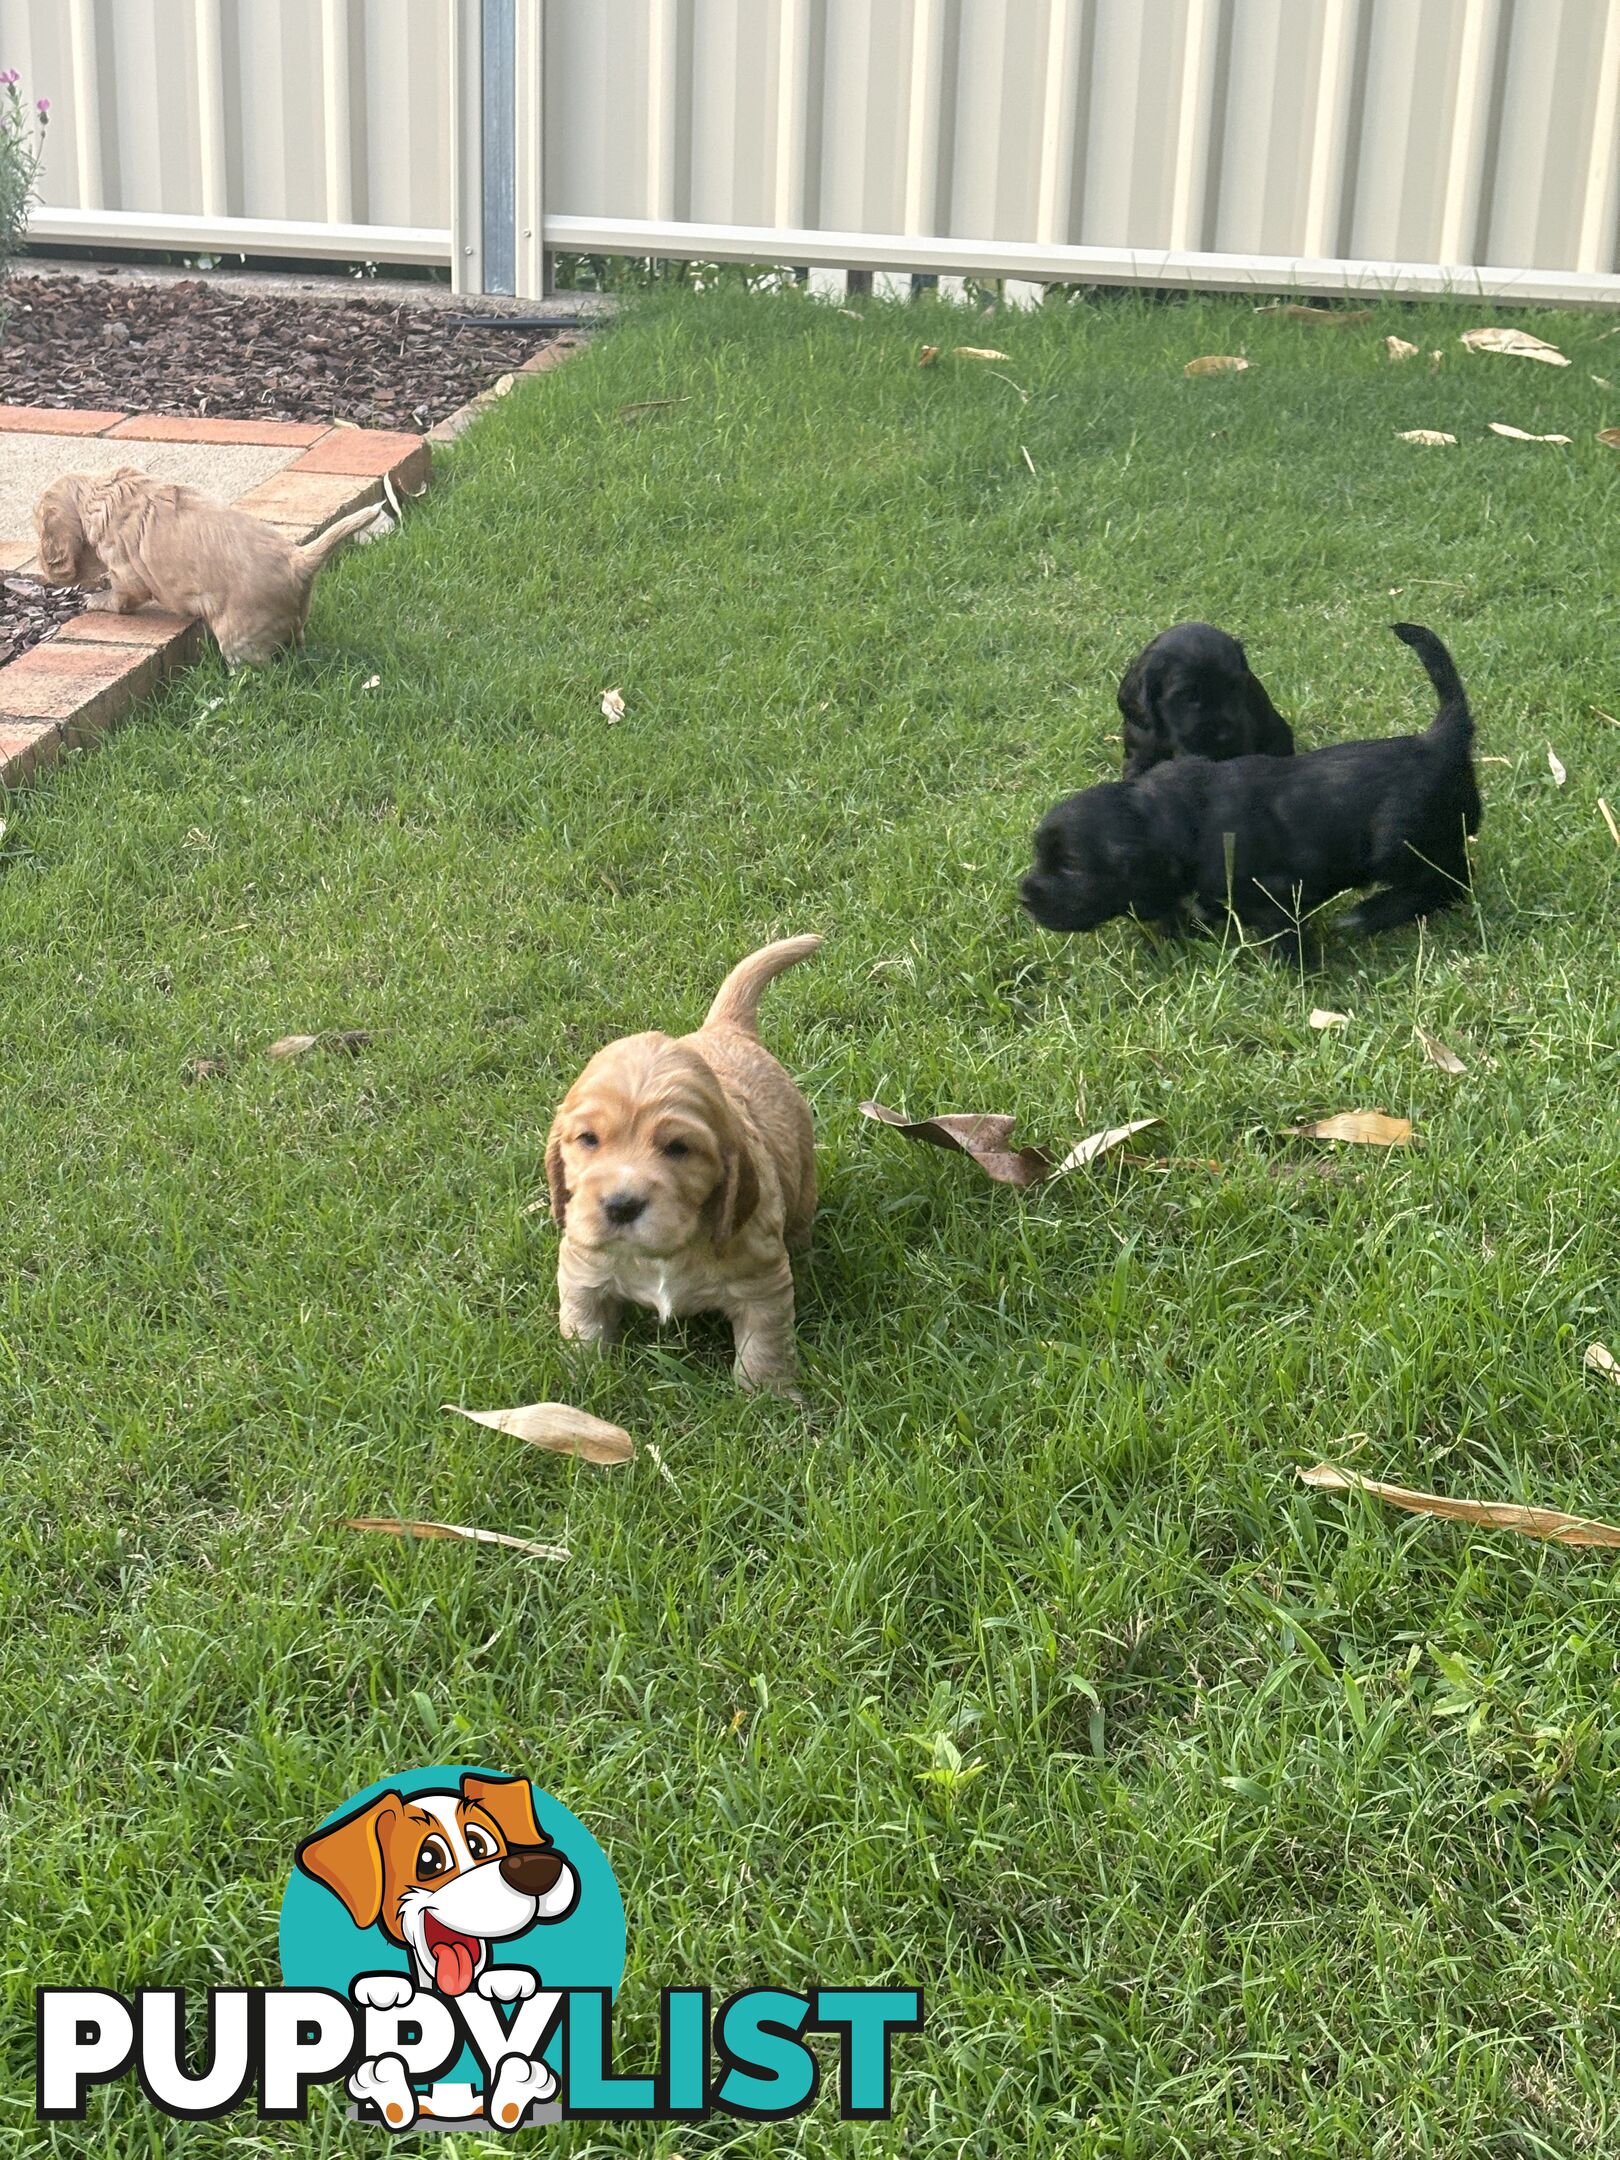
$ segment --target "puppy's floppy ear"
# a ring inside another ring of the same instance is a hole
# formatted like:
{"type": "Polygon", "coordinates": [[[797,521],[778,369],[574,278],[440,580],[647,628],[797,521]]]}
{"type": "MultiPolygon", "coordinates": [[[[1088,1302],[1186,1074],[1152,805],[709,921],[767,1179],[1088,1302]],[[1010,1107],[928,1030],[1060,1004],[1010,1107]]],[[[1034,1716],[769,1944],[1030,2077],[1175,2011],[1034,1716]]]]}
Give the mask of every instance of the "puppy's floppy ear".
{"type": "Polygon", "coordinates": [[[40,544],[40,558],[47,577],[60,582],[72,582],[78,577],[81,546],[84,542],[83,530],[74,505],[59,495],[49,492],[36,507],[35,522],[40,544]]]}
{"type": "Polygon", "coordinates": [[[370,1928],[381,1916],[385,1888],[381,1836],[382,1828],[401,1813],[404,1804],[399,1793],[388,1792],[353,1814],[307,1837],[295,1850],[296,1865],[339,1897],[357,1927],[370,1928]]]}
{"type": "Polygon", "coordinates": [[[563,1159],[561,1127],[564,1113],[560,1109],[548,1134],[545,1158],[552,1218],[559,1227],[565,1227],[567,1207],[569,1196],[563,1159]]]}
{"type": "Polygon", "coordinates": [[[758,1207],[760,1194],[759,1179],[751,1148],[732,1120],[728,1119],[726,1129],[719,1135],[723,1178],[715,1196],[714,1244],[717,1251],[724,1251],[758,1207]]]}
{"type": "Polygon", "coordinates": [[[509,1847],[539,1847],[551,1842],[537,1821],[530,1782],[525,1777],[485,1777],[468,1774],[461,1779],[461,1794],[464,1801],[479,1806],[496,1824],[509,1847]]]}
{"type": "Polygon", "coordinates": [[[1120,683],[1117,694],[1118,707],[1124,719],[1144,725],[1149,724],[1151,717],[1147,700],[1147,649],[1143,649],[1132,661],[1120,683]]]}

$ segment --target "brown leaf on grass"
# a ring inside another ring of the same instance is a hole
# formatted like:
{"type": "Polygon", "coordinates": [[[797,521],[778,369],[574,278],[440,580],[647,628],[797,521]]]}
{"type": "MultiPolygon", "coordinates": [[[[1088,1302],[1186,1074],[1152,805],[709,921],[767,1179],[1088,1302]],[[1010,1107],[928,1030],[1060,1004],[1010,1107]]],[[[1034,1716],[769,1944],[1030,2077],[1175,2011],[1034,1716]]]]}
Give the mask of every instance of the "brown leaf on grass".
{"type": "Polygon", "coordinates": [[[1017,1118],[997,1113],[950,1114],[912,1121],[878,1103],[869,1100],[859,1106],[862,1113],[911,1139],[969,1156],[992,1181],[1028,1188],[1093,1162],[1120,1146],[1139,1132],[1163,1122],[1157,1118],[1143,1119],[1094,1134],[1079,1143],[1058,1163],[1040,1146],[1014,1147],[1011,1138],[1017,1118]]]}
{"type": "Polygon", "coordinates": [[[873,1100],[860,1103],[861,1113],[916,1141],[968,1155],[993,1181],[1028,1188],[1052,1176],[1054,1167],[1050,1154],[1036,1146],[1013,1148],[1010,1138],[1017,1121],[1015,1117],[992,1113],[951,1114],[911,1121],[873,1100]]]}
{"type": "Polygon", "coordinates": [[[1428,1059],[1437,1067],[1448,1074],[1459,1075],[1467,1070],[1465,1063],[1446,1044],[1419,1025],[1414,1031],[1428,1059]]]}
{"type": "Polygon", "coordinates": [[[1285,319],[1316,326],[1348,328],[1361,326],[1373,319],[1374,311],[1369,308],[1342,310],[1325,306],[1296,303],[1274,303],[1254,311],[1263,314],[1276,314],[1285,319]]]}
{"type": "Polygon", "coordinates": [[[1570,1546],[1620,1546],[1620,1528],[1556,1510],[1511,1503],[1456,1499],[1384,1483],[1323,1463],[1298,1471],[1299,1480],[1314,1489],[1329,1491],[1360,1490],[1409,1512],[1505,1530],[1570,1546]]]}
{"type": "Polygon", "coordinates": [[[1310,1012],[1308,1024],[1314,1030],[1321,1031],[1346,1027],[1349,1023],[1349,1015],[1324,1008],[1315,1008],[1310,1012]]]}
{"type": "Polygon", "coordinates": [[[1149,1117],[1095,1133],[1082,1140],[1060,1161],[1052,1175],[1060,1175],[1087,1165],[1118,1148],[1138,1133],[1161,1125],[1163,1120],[1157,1117],[1149,1117]]]}
{"type": "Polygon", "coordinates": [[[1391,361],[1403,361],[1416,357],[1419,351],[1419,346],[1394,335],[1390,335],[1385,338],[1386,353],[1391,361]]]}
{"type": "Polygon", "coordinates": [[[370,1045],[375,1038],[372,1030],[353,1029],[328,1031],[314,1035],[295,1034],[282,1037],[267,1048],[266,1056],[281,1060],[300,1056],[317,1047],[323,1047],[354,1056],[370,1045]]]}
{"type": "Polygon", "coordinates": [[[600,710],[610,724],[616,724],[623,719],[626,707],[622,690],[614,687],[601,692],[600,710]]]}
{"type": "Polygon", "coordinates": [[[181,1078],[190,1085],[221,1075],[227,1068],[225,1059],[203,1056],[198,1056],[187,1061],[181,1068],[181,1078]]]}
{"type": "Polygon", "coordinates": [[[1561,788],[1566,784],[1567,770],[1549,743],[1547,753],[1548,765],[1557,786],[1561,788]]]}
{"type": "Polygon", "coordinates": [[[1397,439],[1410,443],[1432,446],[1454,446],[1458,439],[1448,432],[1430,429],[1415,429],[1404,431],[1397,431],[1397,439]]]}
{"type": "Polygon", "coordinates": [[[1293,1129],[1298,1136],[1331,1141],[1389,1147],[1410,1144],[1413,1132],[1411,1121],[1376,1111],[1351,1111],[1337,1114],[1317,1121],[1303,1122],[1293,1129]]]}
{"type": "Polygon", "coordinates": [[[535,1558],[565,1563],[571,1556],[568,1547],[526,1540],[502,1533],[472,1527],[422,1520],[362,1517],[345,1519],[343,1526],[354,1530],[377,1532],[407,1539],[443,1540],[500,1546],[535,1558]]]}
{"type": "Polygon", "coordinates": [[[1445,360],[1445,354],[1443,349],[1434,349],[1429,352],[1430,373],[1438,372],[1445,360]]]}
{"type": "Polygon", "coordinates": [[[637,1449],[629,1434],[619,1427],[564,1403],[544,1402],[509,1409],[480,1411],[449,1403],[441,1408],[492,1430],[510,1435],[538,1448],[576,1456],[599,1465],[619,1465],[633,1460],[637,1449]]]}
{"type": "Polygon", "coordinates": [[[931,365],[937,360],[940,348],[933,345],[926,345],[921,348],[917,364],[919,368],[925,368],[931,365]]]}
{"type": "Polygon", "coordinates": [[[1620,449],[1620,427],[1607,428],[1598,432],[1596,439],[1606,446],[1620,449]]]}
{"type": "Polygon", "coordinates": [[[1620,1363],[1603,1343],[1594,1341],[1587,1348],[1583,1356],[1583,1366],[1587,1369],[1600,1373],[1620,1385],[1620,1363]]]}
{"type": "Polygon", "coordinates": [[[1188,377],[1196,377],[1249,370],[1251,364],[1248,359],[1234,356],[1210,355],[1196,358],[1186,363],[1182,372],[1188,377]]]}
{"type": "Polygon", "coordinates": [[[669,409],[682,403],[690,401],[691,393],[678,396],[657,398],[627,404],[619,408],[617,416],[621,422],[628,424],[655,412],[669,409]]]}
{"type": "Polygon", "coordinates": [[[1467,331],[1462,334],[1461,343],[1470,350],[1523,357],[1559,367],[1570,365],[1567,358],[1548,342],[1517,328],[1501,326],[1488,326],[1467,331]]]}
{"type": "Polygon", "coordinates": [[[1620,847],[1620,826],[1606,799],[1600,797],[1597,803],[1617,847],[1620,847]]]}
{"type": "Polygon", "coordinates": [[[1493,421],[1487,424],[1491,431],[1500,437],[1518,441],[1560,445],[1569,445],[1572,439],[1562,434],[1533,434],[1505,423],[1493,421]]]}
{"type": "Polygon", "coordinates": [[[980,361],[1009,361],[1011,356],[997,349],[966,346],[952,347],[953,356],[980,361]]]}

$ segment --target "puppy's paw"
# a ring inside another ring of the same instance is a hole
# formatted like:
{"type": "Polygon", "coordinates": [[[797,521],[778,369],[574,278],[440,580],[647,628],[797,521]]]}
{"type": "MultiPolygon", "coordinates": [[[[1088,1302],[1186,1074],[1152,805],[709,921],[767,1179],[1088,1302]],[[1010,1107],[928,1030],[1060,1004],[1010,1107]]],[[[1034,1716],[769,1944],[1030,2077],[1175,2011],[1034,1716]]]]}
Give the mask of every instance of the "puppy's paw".
{"type": "Polygon", "coordinates": [[[393,1972],[380,1972],[358,1976],[352,1984],[351,1993],[353,2000],[364,2008],[382,2010],[398,2009],[408,2004],[417,1992],[410,1975],[393,1972]]]}
{"type": "Polygon", "coordinates": [[[527,2000],[538,1991],[539,1977],[531,1969],[518,1966],[489,1966],[475,1982],[476,1992],[488,2001],[514,2003],[527,2000]]]}
{"type": "Polygon", "coordinates": [[[531,2061],[521,2056],[511,2056],[501,2064],[487,2097],[486,2114],[493,2127],[508,2133],[519,2127],[532,2103],[550,2099],[557,2091],[557,2080],[544,2061],[531,2061]]]}
{"type": "Polygon", "coordinates": [[[347,2080],[347,2091],[357,2103],[374,2105],[389,2128],[396,2131],[408,2129],[414,2124],[417,2112],[416,2096],[409,2083],[403,2059],[399,2055],[389,2054],[359,2063],[347,2080]]]}

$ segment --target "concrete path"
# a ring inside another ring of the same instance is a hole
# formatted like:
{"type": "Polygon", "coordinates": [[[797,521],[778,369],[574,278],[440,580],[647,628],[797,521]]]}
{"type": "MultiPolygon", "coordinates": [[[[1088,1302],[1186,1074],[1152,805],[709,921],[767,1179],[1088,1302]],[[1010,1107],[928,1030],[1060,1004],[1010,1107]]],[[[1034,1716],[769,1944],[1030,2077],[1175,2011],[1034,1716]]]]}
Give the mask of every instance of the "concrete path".
{"type": "Polygon", "coordinates": [[[146,441],[79,435],[6,431],[0,434],[0,542],[34,542],[32,511],[38,496],[51,482],[66,472],[105,473],[127,465],[158,478],[186,482],[229,503],[285,468],[303,453],[298,446],[146,441]]]}

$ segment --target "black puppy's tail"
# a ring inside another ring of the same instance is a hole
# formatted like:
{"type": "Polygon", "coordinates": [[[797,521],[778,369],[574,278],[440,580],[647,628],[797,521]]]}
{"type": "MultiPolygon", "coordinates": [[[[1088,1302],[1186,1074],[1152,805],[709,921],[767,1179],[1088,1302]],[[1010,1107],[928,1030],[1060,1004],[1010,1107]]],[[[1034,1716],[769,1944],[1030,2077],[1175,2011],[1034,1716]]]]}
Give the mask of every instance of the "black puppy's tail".
{"type": "Polygon", "coordinates": [[[1439,699],[1439,710],[1428,732],[1432,736],[1459,735],[1464,744],[1471,742],[1474,730],[1466,693],[1448,650],[1438,637],[1426,627],[1409,623],[1395,623],[1390,628],[1419,656],[1439,699]]]}

